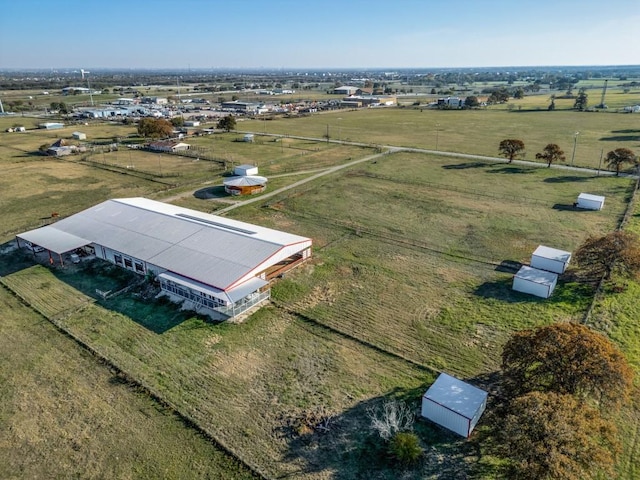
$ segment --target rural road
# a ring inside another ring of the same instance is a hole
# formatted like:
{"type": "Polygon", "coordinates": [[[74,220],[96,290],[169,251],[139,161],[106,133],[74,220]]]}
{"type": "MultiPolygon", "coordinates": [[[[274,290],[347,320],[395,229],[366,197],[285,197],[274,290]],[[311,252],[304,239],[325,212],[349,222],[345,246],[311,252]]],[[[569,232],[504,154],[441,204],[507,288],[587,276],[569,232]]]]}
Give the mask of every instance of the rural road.
{"type": "MultiPolygon", "coordinates": [[[[354,146],[369,147],[377,147],[383,150],[382,152],[347,162],[347,163],[325,169],[296,172],[277,176],[284,176],[315,173],[311,176],[305,178],[286,186],[257,197],[235,202],[228,206],[213,211],[214,214],[222,214],[239,207],[264,200],[305,184],[323,176],[331,174],[358,164],[376,159],[392,153],[407,152],[423,153],[461,159],[508,164],[507,160],[503,158],[426,149],[388,145],[374,145],[367,143],[299,136],[242,131],[236,133],[253,133],[254,135],[322,142],[354,146]]],[[[554,169],[607,176],[613,176],[616,172],[565,165],[556,165],[552,164],[550,168],[554,169]]],[[[543,168],[547,168],[543,163],[523,160],[513,160],[512,165],[522,165],[543,168]]],[[[171,201],[192,195],[193,191],[164,198],[163,201],[171,201]]],[[[638,175],[621,173],[620,177],[633,178],[638,178],[638,175]]]]}

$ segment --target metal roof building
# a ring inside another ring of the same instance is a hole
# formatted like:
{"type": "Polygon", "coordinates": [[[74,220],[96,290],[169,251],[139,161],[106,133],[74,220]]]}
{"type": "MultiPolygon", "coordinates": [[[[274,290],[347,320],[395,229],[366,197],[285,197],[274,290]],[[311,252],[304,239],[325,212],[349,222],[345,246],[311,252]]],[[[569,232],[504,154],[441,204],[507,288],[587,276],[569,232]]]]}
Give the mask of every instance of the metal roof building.
{"type": "Polygon", "coordinates": [[[422,402],[421,415],[450,430],[464,437],[469,437],[475,427],[486,407],[488,393],[483,390],[462,381],[445,373],[441,373],[424,395],[422,402]]]}
{"type": "Polygon", "coordinates": [[[50,225],[20,234],[17,238],[44,248],[61,256],[82,246],[92,246],[98,257],[140,274],[157,276],[164,293],[177,300],[188,301],[193,309],[232,317],[269,297],[268,280],[277,274],[309,258],[312,239],[142,198],[109,200],[50,225]]]}

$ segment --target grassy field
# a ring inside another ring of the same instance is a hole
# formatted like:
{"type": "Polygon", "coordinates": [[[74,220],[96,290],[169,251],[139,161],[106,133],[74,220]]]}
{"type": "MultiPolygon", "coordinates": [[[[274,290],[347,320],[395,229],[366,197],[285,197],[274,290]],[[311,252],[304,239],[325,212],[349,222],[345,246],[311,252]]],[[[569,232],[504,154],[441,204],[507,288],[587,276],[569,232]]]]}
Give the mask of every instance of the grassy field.
{"type": "MultiPolygon", "coordinates": [[[[328,125],[331,138],[376,144],[426,148],[447,151],[492,156],[498,156],[498,145],[504,138],[518,138],[524,141],[527,152],[525,159],[535,161],[535,153],[540,152],[547,143],[557,143],[565,152],[568,165],[571,160],[575,131],[579,132],[574,162],[577,166],[598,167],[601,154],[622,146],[640,151],[640,134],[635,116],[621,114],[560,111],[518,111],[494,110],[452,111],[382,108],[365,110],[332,112],[296,119],[280,119],[267,122],[266,133],[293,134],[320,138],[325,135],[328,125]]],[[[238,125],[239,129],[263,132],[265,126],[259,121],[246,121],[238,125]]]]}
{"type": "MultiPolygon", "coordinates": [[[[5,479],[38,478],[209,478],[244,479],[255,478],[250,472],[226,454],[214,447],[169,411],[133,388],[68,338],[61,334],[46,320],[21,303],[5,288],[0,286],[0,306],[3,313],[0,325],[0,347],[3,353],[0,359],[0,403],[0,477],[5,479]]],[[[70,295],[67,284],[53,281],[50,285],[57,297],[76,303],[83,295],[70,295]]],[[[46,311],[56,310],[55,306],[45,306],[46,311]]]]}
{"type": "MultiPolygon", "coordinates": [[[[115,290],[131,281],[122,271],[96,263],[51,270],[10,254],[0,256],[2,282],[33,307],[176,408],[253,467],[270,477],[313,478],[501,478],[494,459],[482,456],[478,443],[461,441],[421,421],[416,428],[429,453],[415,472],[403,473],[381,461],[369,430],[368,410],[390,397],[402,397],[415,406],[437,372],[442,370],[479,383],[498,369],[502,343],[516,329],[582,318],[592,299],[592,289],[574,282],[571,273],[562,277],[554,296],[546,301],[511,291],[512,267],[526,261],[539,243],[572,251],[589,235],[610,232],[618,226],[633,187],[631,180],[562,170],[473,161],[407,152],[383,156],[230,213],[232,217],[314,238],[314,259],[272,286],[273,302],[241,324],[213,324],[135,291],[106,300],[96,298],[95,290],[115,290]],[[571,206],[580,191],[607,196],[603,212],[577,212],[571,206]],[[333,418],[329,433],[309,433],[301,419],[323,413],[333,418]]],[[[192,190],[218,189],[223,177],[204,161],[157,155],[124,150],[98,155],[97,162],[159,174],[157,178],[141,178],[82,163],[54,160],[28,154],[47,132],[33,138],[5,136],[0,158],[6,173],[0,181],[4,239],[30,224],[48,221],[53,210],[65,215],[112,197],[141,195],[173,199],[176,204],[211,212],[233,199],[201,199],[192,190]],[[169,191],[157,182],[164,175],[179,174],[186,183],[169,191]]],[[[604,137],[615,132],[632,146],[636,128],[625,115],[501,111],[441,112],[406,109],[372,109],[266,122],[244,121],[238,129],[322,138],[329,124],[330,137],[372,143],[434,148],[437,133],[438,149],[495,156],[498,140],[514,135],[541,148],[567,131],[570,141],[579,122],[580,135],[575,164],[592,164],[582,148],[598,153],[604,137]]],[[[371,149],[286,138],[279,142],[257,135],[253,144],[232,141],[240,134],[199,137],[193,144],[227,156],[234,163],[256,163],[269,178],[269,192],[317,171],[372,153],[371,149]]],[[[640,356],[635,335],[634,286],[614,304],[603,302],[594,319],[623,345],[637,369],[640,356]]],[[[635,440],[638,413],[633,408],[624,412],[625,455],[619,466],[620,478],[631,480],[638,470],[635,440]]],[[[56,394],[45,390],[34,409],[57,400],[56,394]]],[[[200,465],[214,479],[224,463],[200,465]]],[[[0,409],[2,421],[20,421],[13,410],[0,409]]],[[[15,318],[32,323],[22,305],[15,318]]],[[[79,422],[94,422],[90,413],[78,413],[79,422]]],[[[16,341],[14,359],[26,345],[16,341]]],[[[17,383],[10,396],[23,392],[17,383]]],[[[110,138],[107,125],[100,135],[110,138]]]]}

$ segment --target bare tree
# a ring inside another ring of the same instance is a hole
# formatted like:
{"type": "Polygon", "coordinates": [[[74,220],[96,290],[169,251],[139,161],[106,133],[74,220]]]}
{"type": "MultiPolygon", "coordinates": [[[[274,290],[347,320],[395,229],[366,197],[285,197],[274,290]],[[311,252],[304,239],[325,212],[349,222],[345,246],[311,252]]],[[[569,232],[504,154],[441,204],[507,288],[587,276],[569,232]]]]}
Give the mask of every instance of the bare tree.
{"type": "Polygon", "coordinates": [[[406,403],[395,400],[387,400],[378,409],[372,408],[368,409],[368,414],[371,420],[371,428],[380,435],[381,438],[388,441],[398,432],[411,430],[415,419],[415,415],[411,408],[406,403]]]}

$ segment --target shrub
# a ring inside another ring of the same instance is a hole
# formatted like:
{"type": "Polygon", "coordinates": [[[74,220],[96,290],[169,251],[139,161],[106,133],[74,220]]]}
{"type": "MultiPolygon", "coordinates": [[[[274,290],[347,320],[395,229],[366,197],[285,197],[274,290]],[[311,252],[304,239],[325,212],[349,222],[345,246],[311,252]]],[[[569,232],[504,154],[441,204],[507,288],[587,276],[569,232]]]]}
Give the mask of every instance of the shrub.
{"type": "Polygon", "coordinates": [[[423,449],[420,445],[420,441],[416,434],[408,432],[397,432],[391,439],[388,446],[388,452],[391,457],[404,466],[409,466],[414,464],[419,460],[423,453],[423,449]]]}

